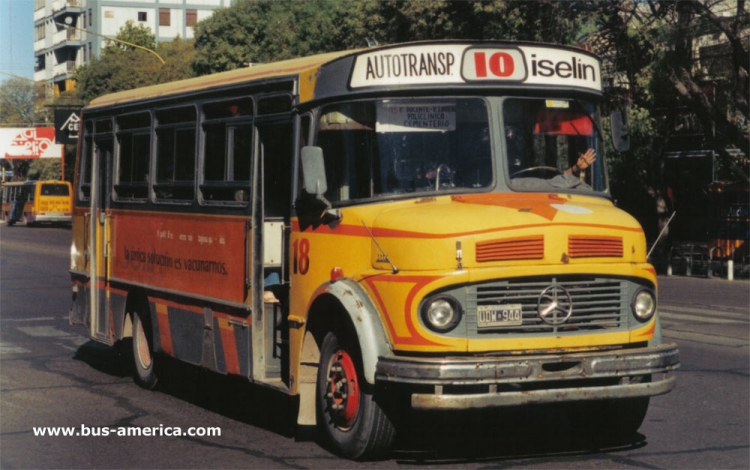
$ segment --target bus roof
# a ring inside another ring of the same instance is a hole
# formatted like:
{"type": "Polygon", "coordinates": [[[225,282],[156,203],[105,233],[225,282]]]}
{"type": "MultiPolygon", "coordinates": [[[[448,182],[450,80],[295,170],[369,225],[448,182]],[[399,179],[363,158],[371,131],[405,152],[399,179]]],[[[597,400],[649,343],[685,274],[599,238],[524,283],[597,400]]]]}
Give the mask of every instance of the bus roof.
{"type": "Polygon", "coordinates": [[[473,86],[559,87],[601,93],[602,89],[600,62],[598,56],[576,47],[527,42],[459,40],[413,42],[334,52],[246,67],[230,71],[109,94],[95,99],[88,105],[87,110],[97,110],[103,108],[171,97],[218,88],[238,86],[256,81],[292,78],[298,83],[298,103],[329,97],[356,90],[364,91],[376,88],[468,85],[473,86]]]}
{"type": "Polygon", "coordinates": [[[301,78],[307,76],[311,80],[315,80],[314,74],[321,66],[336,59],[359,52],[357,50],[347,50],[293,59],[241,68],[229,71],[129,90],[115,93],[96,98],[86,108],[91,109],[110,106],[118,104],[164,97],[198,91],[208,88],[241,84],[252,80],[288,77],[297,75],[301,78]]]}

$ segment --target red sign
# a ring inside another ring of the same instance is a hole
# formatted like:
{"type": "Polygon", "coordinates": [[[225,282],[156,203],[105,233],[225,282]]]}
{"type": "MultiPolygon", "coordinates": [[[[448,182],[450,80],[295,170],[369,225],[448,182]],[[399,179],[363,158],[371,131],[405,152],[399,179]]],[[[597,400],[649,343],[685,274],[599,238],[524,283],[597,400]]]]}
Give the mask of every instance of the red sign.
{"type": "Polygon", "coordinates": [[[238,302],[244,302],[245,262],[245,222],[241,219],[197,217],[192,215],[140,214],[125,213],[114,215],[113,277],[170,290],[188,292],[192,294],[238,302]]]}
{"type": "Polygon", "coordinates": [[[51,158],[62,158],[63,154],[63,146],[55,143],[55,127],[40,127],[38,128],[14,128],[0,129],[0,157],[7,159],[28,159],[51,158]]]}

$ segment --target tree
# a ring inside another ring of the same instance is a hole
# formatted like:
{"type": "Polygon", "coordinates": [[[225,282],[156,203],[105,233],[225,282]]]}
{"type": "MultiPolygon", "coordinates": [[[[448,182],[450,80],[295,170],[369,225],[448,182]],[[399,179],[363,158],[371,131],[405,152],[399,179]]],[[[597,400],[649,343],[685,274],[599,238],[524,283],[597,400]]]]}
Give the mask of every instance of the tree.
{"type": "Polygon", "coordinates": [[[633,151],[626,157],[614,154],[612,160],[612,191],[625,209],[634,212],[653,239],[674,210],[665,181],[665,156],[667,151],[677,149],[714,150],[734,174],[733,178],[747,179],[748,169],[726,152],[728,148],[739,148],[748,156],[747,96],[748,88],[748,42],[738,38],[748,34],[748,15],[744,8],[744,1],[706,0],[650,1],[610,0],[591,5],[591,12],[600,24],[589,38],[594,50],[604,57],[608,75],[616,79],[610,91],[610,100],[629,106],[633,133],[633,151]],[[698,43],[705,37],[721,38],[719,46],[726,51],[710,65],[698,43]],[[687,118],[692,121],[693,136],[680,135],[676,132],[687,118]],[[730,15],[720,17],[714,12],[722,10],[730,15]],[[649,195],[650,201],[644,204],[644,195],[649,195]],[[643,207],[651,207],[650,211],[644,212],[643,207]],[[724,66],[716,67],[717,60],[724,66]]]}
{"type": "MultiPolygon", "coordinates": [[[[51,119],[50,110],[44,107],[46,98],[44,86],[22,78],[14,78],[3,81],[0,85],[0,126],[11,127],[26,127],[47,124],[51,119]]],[[[4,161],[3,165],[14,172],[14,180],[24,179],[30,164],[29,160],[14,160],[4,161]]]]}
{"type": "Polygon", "coordinates": [[[229,8],[215,10],[212,16],[196,24],[194,28],[196,53],[194,63],[195,72],[199,75],[235,69],[251,63],[269,62],[326,52],[365,46],[364,38],[358,38],[352,31],[357,22],[359,2],[348,0],[313,0],[301,2],[294,0],[246,0],[237,2],[229,8]]]}
{"type": "Polygon", "coordinates": [[[119,32],[115,39],[142,47],[138,48],[120,42],[108,41],[108,45],[104,48],[100,57],[93,58],[89,63],[77,68],[75,74],[77,97],[85,103],[101,95],[194,76],[191,66],[193,54],[193,42],[177,38],[173,41],[156,44],[155,37],[148,28],[141,25],[135,27],[130,20],[119,32]],[[165,60],[163,65],[157,54],[165,60]]]}
{"type": "Polygon", "coordinates": [[[29,80],[18,78],[13,78],[3,81],[0,85],[0,125],[7,126],[28,126],[48,122],[50,117],[49,111],[43,107],[46,101],[44,87],[29,80]]]}
{"type": "Polygon", "coordinates": [[[407,2],[395,0],[314,0],[302,2],[294,0],[240,0],[228,8],[216,10],[212,16],[195,25],[196,42],[195,71],[199,75],[235,69],[249,63],[268,62],[332,51],[364,47],[371,38],[382,44],[419,40],[444,39],[517,39],[573,44],[583,35],[593,30],[590,17],[581,15],[581,6],[590,2],[511,2],[500,0],[414,0],[407,2]]]}

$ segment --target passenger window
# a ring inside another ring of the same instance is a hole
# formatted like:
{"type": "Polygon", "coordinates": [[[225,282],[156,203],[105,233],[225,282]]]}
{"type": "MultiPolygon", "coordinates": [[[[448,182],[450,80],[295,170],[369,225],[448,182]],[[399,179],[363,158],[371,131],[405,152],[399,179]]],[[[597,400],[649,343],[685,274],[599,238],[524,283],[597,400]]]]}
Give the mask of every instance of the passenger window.
{"type": "Polygon", "coordinates": [[[196,112],[194,107],[175,108],[157,112],[157,127],[156,131],[157,145],[157,172],[154,187],[157,200],[173,200],[192,201],[194,196],[196,141],[196,112]]]}
{"type": "Polygon", "coordinates": [[[245,98],[212,103],[204,105],[204,157],[200,189],[203,202],[238,205],[246,205],[251,195],[251,181],[253,138],[253,101],[249,98],[245,98]]]}
{"type": "Polygon", "coordinates": [[[137,113],[118,118],[118,130],[117,134],[118,150],[118,167],[115,191],[118,200],[145,200],[148,195],[151,137],[150,128],[150,113],[137,113]]]}

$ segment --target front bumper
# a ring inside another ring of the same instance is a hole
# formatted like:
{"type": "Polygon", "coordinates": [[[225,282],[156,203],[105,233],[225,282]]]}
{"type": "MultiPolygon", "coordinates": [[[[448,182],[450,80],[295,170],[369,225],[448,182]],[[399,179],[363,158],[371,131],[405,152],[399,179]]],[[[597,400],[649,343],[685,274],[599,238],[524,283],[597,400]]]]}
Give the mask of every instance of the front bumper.
{"type": "Polygon", "coordinates": [[[379,358],[376,371],[376,381],[405,384],[416,387],[411,399],[412,407],[418,409],[467,409],[575,401],[641,397],[665,394],[675,387],[675,377],[669,373],[679,367],[679,353],[676,344],[664,344],[654,347],[578,353],[522,356],[476,356],[441,358],[428,358],[391,356],[379,358]],[[650,381],[644,381],[643,376],[650,376],[650,381]]]}

